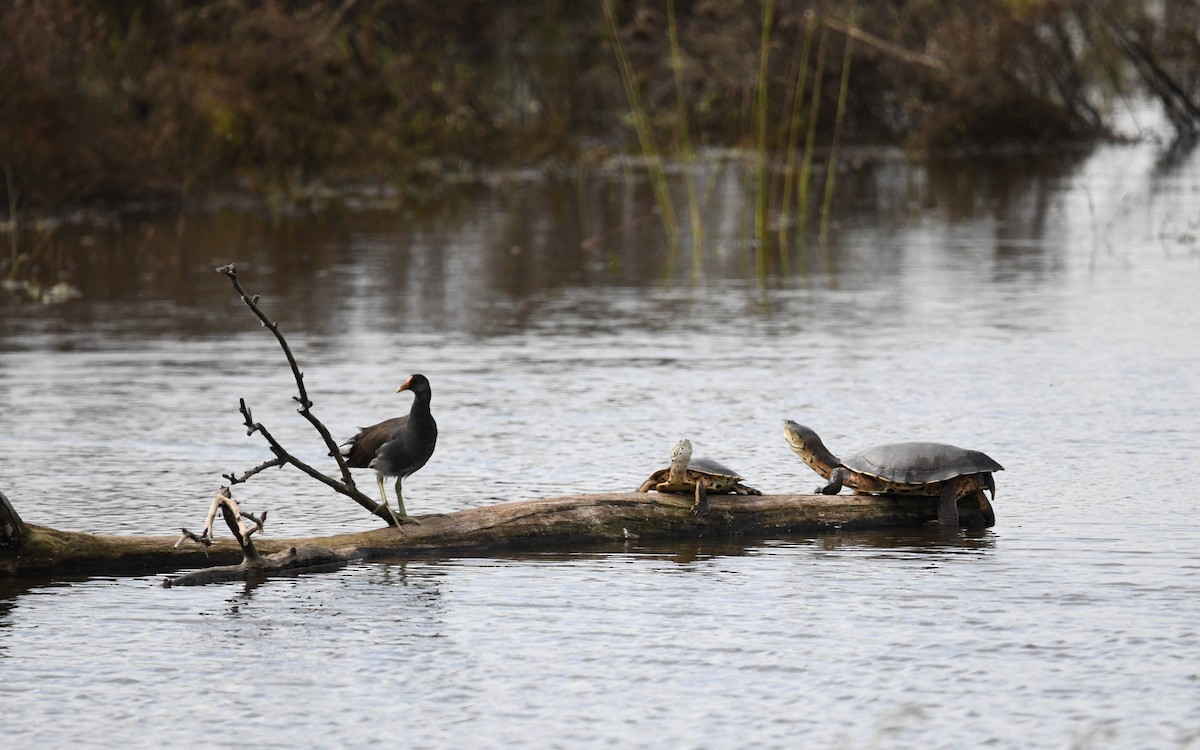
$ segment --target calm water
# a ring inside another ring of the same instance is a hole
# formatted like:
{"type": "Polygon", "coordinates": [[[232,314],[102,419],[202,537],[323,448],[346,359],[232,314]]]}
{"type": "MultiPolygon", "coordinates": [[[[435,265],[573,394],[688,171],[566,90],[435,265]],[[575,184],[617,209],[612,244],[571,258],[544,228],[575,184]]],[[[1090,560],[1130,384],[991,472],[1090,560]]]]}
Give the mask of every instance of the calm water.
{"type": "MultiPolygon", "coordinates": [[[[450,188],[431,206],[380,195],[281,216],[231,209],[181,217],[128,217],[100,226],[60,227],[51,238],[63,270],[83,296],[60,305],[29,304],[0,292],[0,484],[28,521],[77,530],[168,535],[181,525],[199,526],[222,473],[250,468],[269,454],[239,426],[238,397],[301,457],[320,463],[324,450],[293,410],[291,377],[277,347],[212,268],[232,260],[296,349],[318,414],[338,435],[407,409],[410,397],[393,391],[411,371],[430,376],[442,438],[433,461],[405,485],[410,511],[443,512],[511,499],[636,487],[680,436],[738,468],[763,491],[812,490],[820,481],[786,449],[778,422],[787,416],[815,427],[836,453],[898,439],[936,439],[984,450],[1002,463],[994,529],[950,543],[922,531],[567,550],[527,555],[380,562],[261,583],[164,590],[158,577],[0,583],[0,726],[4,747],[193,745],[470,747],[474,746],[1200,748],[1200,577],[1195,468],[1200,449],[1200,155],[1167,166],[1145,145],[1061,158],[912,163],[867,157],[842,174],[829,246],[793,255],[760,283],[746,232],[753,198],[738,163],[718,160],[702,171],[707,229],[702,257],[665,248],[646,185],[630,171],[508,176],[450,188]]],[[[359,508],[286,469],[237,488],[243,504],[270,513],[269,534],[298,535],[373,527],[359,508]]]]}

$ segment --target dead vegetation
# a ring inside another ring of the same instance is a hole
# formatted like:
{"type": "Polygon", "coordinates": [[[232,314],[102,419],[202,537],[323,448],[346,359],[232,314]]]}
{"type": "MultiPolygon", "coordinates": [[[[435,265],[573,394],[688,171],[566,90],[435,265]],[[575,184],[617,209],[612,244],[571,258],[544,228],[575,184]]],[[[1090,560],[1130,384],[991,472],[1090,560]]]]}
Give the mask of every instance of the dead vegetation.
{"type": "MultiPolygon", "coordinates": [[[[308,0],[161,2],[146,0],[15,0],[0,6],[0,163],[8,176],[0,203],[8,212],[136,200],[179,202],[213,188],[232,188],[282,198],[314,180],[413,179],[444,162],[509,163],[633,146],[625,89],[600,3],[490,2],[425,3],[414,0],[308,0]]],[[[664,151],[704,144],[753,145],[762,122],[787,123],[797,96],[819,95],[818,142],[828,142],[835,123],[844,65],[852,65],[844,114],[844,139],[943,148],[1042,145],[1103,136],[1119,99],[1140,89],[1161,100],[1181,134],[1197,131],[1199,0],[1121,3],[1114,0],[971,0],[961,3],[867,0],[853,4],[797,0],[678,2],[671,35],[664,1],[626,0],[610,3],[643,105],[664,151]],[[823,43],[804,44],[808,20],[817,19],[823,43]],[[797,72],[819,70],[796,92],[797,72]]]]}

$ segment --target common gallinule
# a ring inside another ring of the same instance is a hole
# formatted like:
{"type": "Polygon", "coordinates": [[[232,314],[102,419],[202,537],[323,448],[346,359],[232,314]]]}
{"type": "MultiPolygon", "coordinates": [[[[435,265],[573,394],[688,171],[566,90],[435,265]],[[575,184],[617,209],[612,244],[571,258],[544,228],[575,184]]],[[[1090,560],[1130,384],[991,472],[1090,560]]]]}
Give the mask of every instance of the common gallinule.
{"type": "Polygon", "coordinates": [[[434,452],[437,438],[437,426],[430,410],[431,390],[429,380],[421,374],[413,374],[397,389],[397,393],[408,390],[415,395],[408,415],[389,419],[369,427],[363,428],[345,444],[344,454],[348,466],[355,468],[370,468],[375,469],[383,503],[398,526],[402,518],[408,519],[402,495],[402,481],[425,465],[434,452]],[[384,485],[384,477],[395,477],[395,491],[399,517],[388,507],[384,485]]]}

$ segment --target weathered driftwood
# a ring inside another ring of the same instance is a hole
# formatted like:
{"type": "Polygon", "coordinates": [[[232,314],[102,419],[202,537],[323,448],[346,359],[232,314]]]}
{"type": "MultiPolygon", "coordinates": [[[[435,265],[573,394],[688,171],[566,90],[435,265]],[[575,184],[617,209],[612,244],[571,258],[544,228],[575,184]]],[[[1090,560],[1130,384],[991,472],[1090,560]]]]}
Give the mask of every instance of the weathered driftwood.
{"type": "Polygon", "coordinates": [[[14,548],[22,544],[26,534],[26,527],[19,515],[11,505],[7,497],[0,490],[0,550],[7,548],[14,548]]]}
{"type": "Polygon", "coordinates": [[[173,546],[177,549],[187,542],[197,543],[206,548],[213,546],[213,523],[219,511],[242,551],[243,559],[239,564],[208,567],[164,581],[164,586],[195,585],[235,580],[246,580],[252,577],[342,563],[361,557],[353,546],[338,550],[309,545],[298,547],[292,546],[270,555],[260,555],[251,535],[263,531],[267,515],[265,511],[259,517],[243,510],[231,496],[229,487],[222,486],[212,501],[203,532],[199,535],[182,528],[182,534],[173,546]]]}
{"type": "MultiPolygon", "coordinates": [[[[917,497],[847,495],[712,496],[708,516],[692,516],[690,497],[653,493],[614,493],[558,497],[505,503],[420,518],[421,524],[316,538],[275,540],[259,535],[257,544],[264,557],[285,553],[273,559],[284,570],[349,560],[428,554],[440,555],[497,549],[551,549],[638,538],[644,539],[753,537],[923,525],[936,519],[937,499],[917,497]]],[[[169,572],[189,567],[237,564],[243,553],[233,540],[216,541],[209,547],[192,546],[175,549],[175,537],[100,535],[63,531],[26,523],[24,541],[15,549],[0,549],[0,573],[11,576],[38,573],[72,574],[169,572]]],[[[959,501],[963,524],[981,527],[991,525],[991,507],[981,495],[959,501]]]]}

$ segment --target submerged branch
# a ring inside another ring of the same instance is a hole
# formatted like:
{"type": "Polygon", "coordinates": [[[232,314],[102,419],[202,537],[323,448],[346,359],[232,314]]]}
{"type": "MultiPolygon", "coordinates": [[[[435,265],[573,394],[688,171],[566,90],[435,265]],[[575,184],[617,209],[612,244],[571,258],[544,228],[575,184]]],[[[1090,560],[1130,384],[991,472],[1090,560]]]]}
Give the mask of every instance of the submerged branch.
{"type": "MultiPolygon", "coordinates": [[[[251,539],[252,535],[262,531],[267,515],[266,510],[259,517],[242,510],[237,502],[232,498],[228,487],[221,487],[210,506],[203,534],[196,535],[182,528],[183,535],[173,547],[177,550],[185,540],[190,540],[210,548],[213,544],[212,526],[218,509],[241,549],[243,558],[240,564],[207,568],[164,581],[164,586],[196,584],[245,579],[254,574],[277,572],[297,566],[301,558],[294,547],[272,555],[260,555],[251,539]],[[253,527],[246,525],[245,520],[253,522],[253,527]]],[[[315,559],[328,559],[322,555],[317,555],[315,559]]]]}

